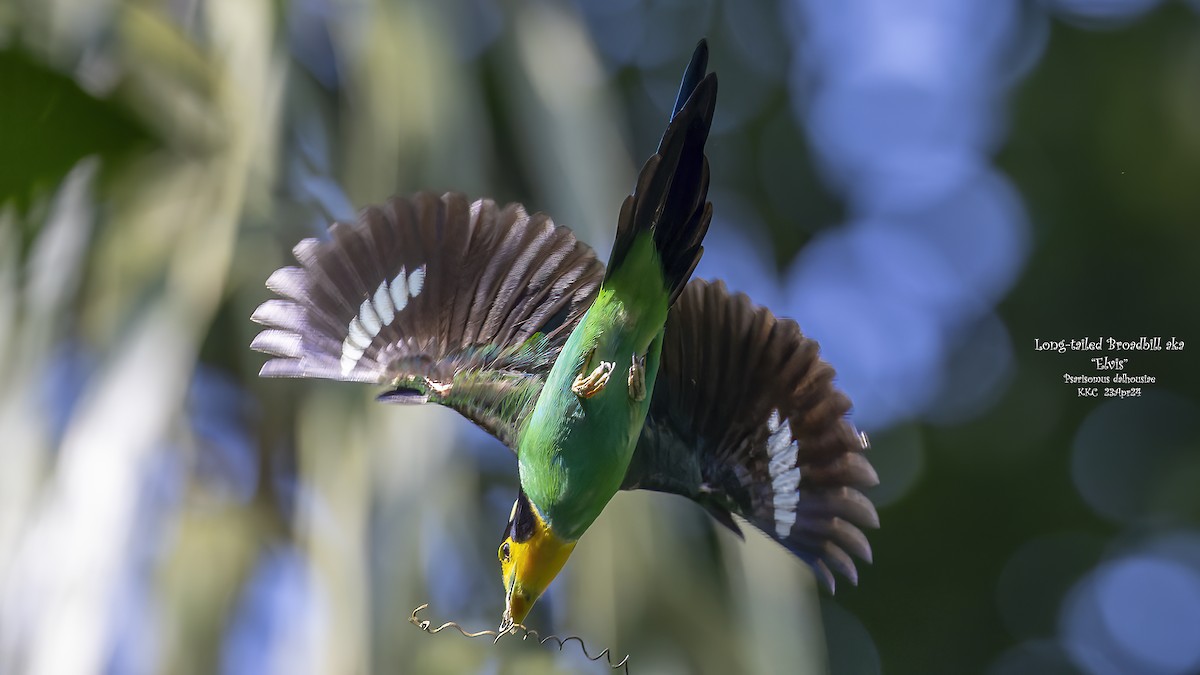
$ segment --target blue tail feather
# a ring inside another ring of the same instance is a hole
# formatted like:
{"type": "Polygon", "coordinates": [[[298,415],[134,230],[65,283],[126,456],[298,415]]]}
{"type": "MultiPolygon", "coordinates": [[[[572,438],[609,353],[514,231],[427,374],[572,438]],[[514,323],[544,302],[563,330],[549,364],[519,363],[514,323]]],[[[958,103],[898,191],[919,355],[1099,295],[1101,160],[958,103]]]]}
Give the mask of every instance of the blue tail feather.
{"type": "Polygon", "coordinates": [[[702,38],[698,43],[682,78],[670,119],[673,120],[683,107],[707,72],[708,50],[706,39],[702,38]]]}
{"type": "Polygon", "coordinates": [[[640,172],[634,191],[622,206],[606,279],[619,269],[636,238],[643,233],[650,233],[658,255],[670,302],[674,302],[690,277],[703,251],[702,241],[711,220],[711,208],[707,201],[709,174],[704,148],[712,121],[717,90],[716,74],[707,73],[707,43],[701,39],[685,72],[674,111],[660,142],[657,153],[647,161],[640,172]]]}

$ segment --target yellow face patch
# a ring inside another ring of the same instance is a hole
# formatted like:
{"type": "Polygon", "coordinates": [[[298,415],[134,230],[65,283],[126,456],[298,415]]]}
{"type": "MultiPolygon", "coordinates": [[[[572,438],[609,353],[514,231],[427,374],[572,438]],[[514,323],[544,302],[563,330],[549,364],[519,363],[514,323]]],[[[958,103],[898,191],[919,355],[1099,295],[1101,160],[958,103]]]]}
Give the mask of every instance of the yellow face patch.
{"type": "Polygon", "coordinates": [[[576,542],[562,539],[555,535],[522,491],[514,505],[507,530],[498,552],[506,595],[506,608],[502,625],[521,622],[534,604],[561,570],[574,548],[576,542]]]}

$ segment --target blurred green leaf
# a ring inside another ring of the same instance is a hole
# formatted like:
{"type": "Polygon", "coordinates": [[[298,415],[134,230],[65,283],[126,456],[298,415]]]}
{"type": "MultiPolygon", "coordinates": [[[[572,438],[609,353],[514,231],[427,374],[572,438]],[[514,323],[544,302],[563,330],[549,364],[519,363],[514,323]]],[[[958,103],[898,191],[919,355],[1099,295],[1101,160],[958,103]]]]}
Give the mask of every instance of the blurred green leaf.
{"type": "MultiPolygon", "coordinates": [[[[81,158],[97,154],[106,160],[121,156],[149,138],[147,132],[116,103],[96,98],[86,92],[71,78],[50,68],[23,51],[8,49],[0,51],[0,89],[5,93],[0,98],[0,204],[15,203],[19,210],[26,211],[41,192],[51,190],[81,158]]],[[[23,250],[28,245],[30,232],[22,235],[23,250]]]]}

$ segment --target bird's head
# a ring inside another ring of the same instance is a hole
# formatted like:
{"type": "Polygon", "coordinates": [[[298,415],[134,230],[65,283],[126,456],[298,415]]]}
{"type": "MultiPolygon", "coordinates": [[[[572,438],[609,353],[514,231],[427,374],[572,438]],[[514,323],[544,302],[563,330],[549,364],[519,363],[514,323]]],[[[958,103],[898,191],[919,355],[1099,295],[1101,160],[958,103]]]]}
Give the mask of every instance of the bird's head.
{"type": "Polygon", "coordinates": [[[576,542],[559,537],[528,498],[522,489],[513,507],[503,540],[498,551],[506,597],[506,606],[501,625],[501,632],[524,619],[534,604],[560,571],[573,550],[576,542]]]}

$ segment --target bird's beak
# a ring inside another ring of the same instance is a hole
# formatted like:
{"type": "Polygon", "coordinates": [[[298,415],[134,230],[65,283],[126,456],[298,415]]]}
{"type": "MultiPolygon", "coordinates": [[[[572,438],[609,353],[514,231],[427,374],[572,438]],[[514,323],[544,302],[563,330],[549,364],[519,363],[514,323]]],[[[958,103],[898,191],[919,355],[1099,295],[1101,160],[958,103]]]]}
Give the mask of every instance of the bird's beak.
{"type": "Polygon", "coordinates": [[[561,539],[548,528],[539,528],[530,540],[512,546],[512,564],[505,579],[506,593],[505,601],[506,605],[501,624],[501,632],[523,621],[533,606],[561,570],[577,542],[561,539]]]}
{"type": "Polygon", "coordinates": [[[503,632],[511,628],[514,624],[521,623],[532,607],[536,597],[532,597],[524,588],[517,590],[515,580],[507,588],[505,600],[505,607],[499,631],[503,632]]]}

